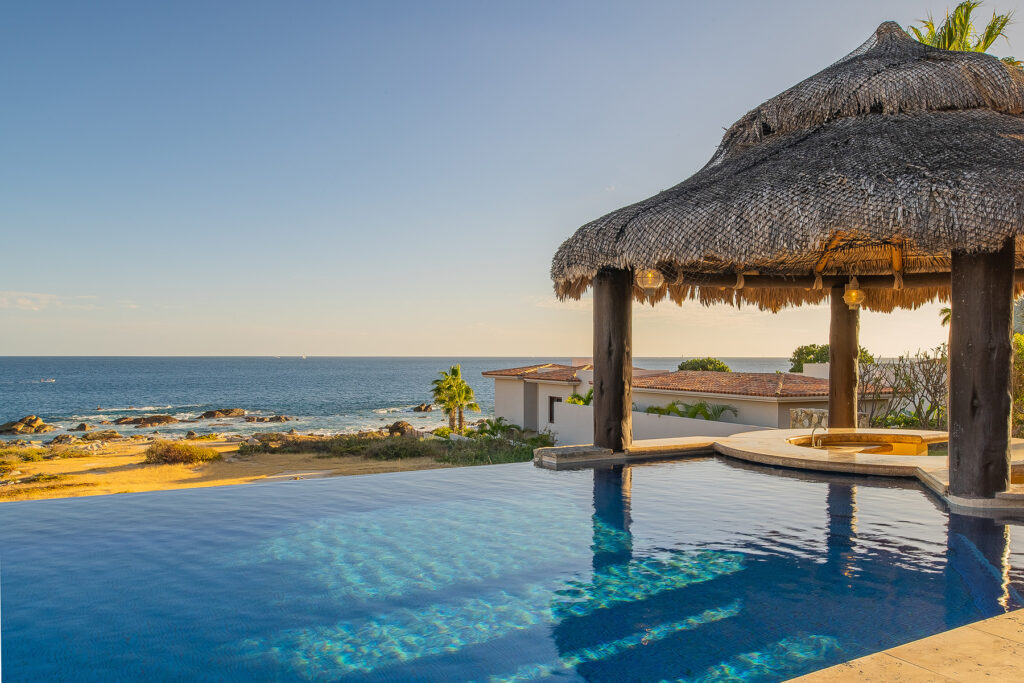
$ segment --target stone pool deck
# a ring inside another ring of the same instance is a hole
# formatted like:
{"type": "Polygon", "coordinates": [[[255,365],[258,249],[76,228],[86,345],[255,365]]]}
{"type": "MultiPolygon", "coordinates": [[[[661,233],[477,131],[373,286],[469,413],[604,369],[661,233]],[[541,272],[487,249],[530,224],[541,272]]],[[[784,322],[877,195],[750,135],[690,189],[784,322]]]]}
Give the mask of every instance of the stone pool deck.
{"type": "Polygon", "coordinates": [[[804,683],[844,682],[937,681],[1019,681],[1024,679],[1024,610],[1017,610],[935,635],[812,673],[792,680],[804,683]]]}
{"type": "MultiPolygon", "coordinates": [[[[534,462],[537,466],[557,470],[632,463],[650,460],[682,458],[715,453],[753,463],[813,471],[896,477],[915,477],[958,512],[1024,512],[1024,483],[1016,483],[993,499],[965,499],[949,494],[948,462],[946,456],[908,455],[856,452],[839,446],[814,448],[792,444],[789,440],[810,435],[807,429],[780,430],[767,429],[721,437],[689,437],[637,440],[622,453],[587,445],[544,448],[535,450],[534,462]]],[[[816,431],[816,436],[843,435],[869,440],[892,436],[895,430],[859,429],[847,430],[816,431]]],[[[1014,438],[1011,449],[1011,469],[1014,479],[1024,478],[1024,440],[1014,438]]],[[[946,441],[943,433],[914,430],[898,430],[901,439],[925,443],[946,441]]]]}

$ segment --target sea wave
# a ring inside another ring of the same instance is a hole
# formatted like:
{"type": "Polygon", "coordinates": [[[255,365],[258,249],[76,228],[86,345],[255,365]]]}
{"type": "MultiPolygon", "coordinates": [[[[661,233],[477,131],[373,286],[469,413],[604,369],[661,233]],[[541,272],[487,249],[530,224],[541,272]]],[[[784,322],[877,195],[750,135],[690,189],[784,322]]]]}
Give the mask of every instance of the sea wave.
{"type": "MultiPolygon", "coordinates": [[[[136,412],[147,411],[166,410],[174,408],[176,406],[170,405],[158,406],[138,406],[116,407],[110,407],[104,408],[98,406],[95,412],[136,412]]],[[[192,406],[178,406],[181,407],[194,407],[192,406]]]]}
{"type": "Polygon", "coordinates": [[[395,406],[383,408],[374,409],[372,412],[376,414],[386,414],[400,412],[404,412],[411,411],[411,409],[415,407],[419,404],[412,404],[408,405],[400,406],[395,406]]]}

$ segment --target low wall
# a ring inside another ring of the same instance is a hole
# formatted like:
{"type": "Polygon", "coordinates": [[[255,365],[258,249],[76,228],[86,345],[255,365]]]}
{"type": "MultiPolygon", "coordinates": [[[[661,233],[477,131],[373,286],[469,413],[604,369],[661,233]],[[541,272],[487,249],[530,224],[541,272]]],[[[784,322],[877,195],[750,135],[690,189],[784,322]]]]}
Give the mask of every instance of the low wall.
{"type": "MultiPolygon", "coordinates": [[[[760,426],[696,419],[667,415],[659,415],[633,411],[632,416],[634,441],[648,439],[695,436],[727,436],[737,433],[767,429],[760,426]]],[[[558,445],[593,444],[593,406],[583,406],[572,404],[560,403],[555,405],[555,423],[550,427],[558,445]]]]}
{"type": "MultiPolygon", "coordinates": [[[[809,428],[828,427],[828,410],[814,409],[798,408],[790,410],[790,423],[789,427],[792,429],[801,428],[809,428]]],[[[868,414],[863,413],[858,413],[857,423],[859,428],[866,428],[870,427],[868,414]]]]}

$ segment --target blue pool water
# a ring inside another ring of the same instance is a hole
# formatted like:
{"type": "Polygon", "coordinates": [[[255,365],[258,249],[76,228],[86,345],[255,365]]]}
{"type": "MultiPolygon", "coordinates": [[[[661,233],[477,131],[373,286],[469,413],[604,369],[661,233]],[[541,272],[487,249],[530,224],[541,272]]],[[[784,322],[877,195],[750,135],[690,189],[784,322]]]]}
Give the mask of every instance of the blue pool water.
{"type": "Polygon", "coordinates": [[[548,472],[523,464],[46,501],[0,504],[0,578],[3,680],[9,681],[74,680],[485,680],[690,681],[783,679],[1022,606],[1024,555],[1009,546],[1024,522],[953,516],[916,484],[884,479],[812,476],[709,458],[604,471],[548,472]]]}

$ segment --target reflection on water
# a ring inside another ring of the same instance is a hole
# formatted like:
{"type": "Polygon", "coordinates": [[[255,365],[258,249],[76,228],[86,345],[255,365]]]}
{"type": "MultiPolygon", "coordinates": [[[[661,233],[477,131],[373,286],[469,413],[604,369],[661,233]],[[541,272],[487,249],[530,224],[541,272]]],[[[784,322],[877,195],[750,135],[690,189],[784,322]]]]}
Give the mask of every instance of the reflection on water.
{"type": "Polygon", "coordinates": [[[223,490],[0,507],[4,544],[4,680],[156,678],[358,680],[525,680],[652,681],[781,680],[1022,606],[1020,556],[1011,547],[1011,529],[1019,523],[948,514],[919,487],[883,479],[800,474],[707,460],[638,467],[615,467],[575,473],[550,473],[519,465],[223,490]]]}
{"type": "Polygon", "coordinates": [[[1010,531],[1008,526],[987,518],[951,514],[949,518],[946,567],[947,587],[946,594],[953,620],[959,620],[963,611],[964,595],[977,611],[986,616],[993,616],[1024,605],[1024,599],[1019,592],[1010,582],[1010,531]]]}
{"type": "MultiPolygon", "coordinates": [[[[915,565],[914,558],[898,557],[902,549],[889,538],[860,539],[858,532],[857,484],[839,479],[826,484],[825,515],[825,553],[813,559],[780,551],[786,545],[775,539],[748,539],[748,547],[758,551],[747,563],[737,562],[737,569],[694,591],[682,588],[622,603],[610,613],[587,615],[562,611],[553,633],[564,665],[586,680],[615,680],[627,674],[633,680],[717,681],[722,680],[780,680],[922,636],[920,625],[927,609],[937,616],[942,606],[935,604],[910,610],[896,598],[907,581],[924,581],[946,590],[945,624],[953,626],[1022,606],[1024,601],[1009,580],[1009,527],[991,520],[949,515],[945,586],[938,585],[929,566],[915,565]],[[731,599],[727,605],[713,610],[720,617],[702,622],[700,629],[658,631],[681,611],[731,599]],[[599,641],[618,643],[634,641],[636,650],[626,657],[619,651],[602,650],[599,641]],[[735,654],[736,643],[757,644],[757,649],[735,654]],[[579,651],[604,651],[606,656],[579,658],[579,651]],[[661,638],[645,639],[644,632],[662,632],[661,638]]],[[[607,568],[627,562],[636,551],[631,530],[634,495],[629,467],[594,471],[593,560],[595,582],[607,568]]],[[[559,669],[550,666],[539,669],[545,674],[559,669]]]]}

